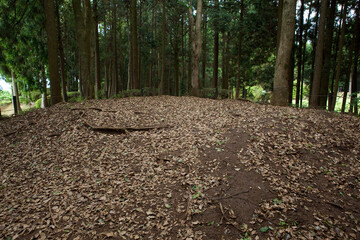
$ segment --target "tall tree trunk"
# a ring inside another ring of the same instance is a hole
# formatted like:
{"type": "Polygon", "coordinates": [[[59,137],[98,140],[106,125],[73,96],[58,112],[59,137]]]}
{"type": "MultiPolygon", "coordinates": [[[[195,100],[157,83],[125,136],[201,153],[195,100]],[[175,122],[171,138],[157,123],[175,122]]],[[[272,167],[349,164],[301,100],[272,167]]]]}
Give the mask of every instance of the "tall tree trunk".
{"type": "Polygon", "coordinates": [[[44,0],[45,20],[45,25],[47,34],[48,56],[49,70],[50,84],[51,100],[51,104],[53,105],[62,101],[60,84],[58,64],[58,41],[56,29],[55,16],[55,9],[53,0],[44,0]]]}
{"type": "Polygon", "coordinates": [[[165,0],[162,0],[162,25],[161,46],[161,75],[159,87],[160,89],[160,94],[163,95],[165,94],[165,61],[166,61],[165,57],[166,53],[165,54],[166,48],[166,7],[165,0]]]}
{"type": "Polygon", "coordinates": [[[239,22],[240,26],[238,42],[238,47],[237,66],[237,73],[238,73],[236,81],[236,89],[235,98],[238,99],[239,97],[240,84],[241,72],[241,64],[242,38],[243,34],[241,25],[243,20],[244,12],[244,0],[241,0],[240,15],[239,22]]]}
{"type": "Polygon", "coordinates": [[[92,33],[93,29],[92,12],[90,0],[84,0],[83,2],[80,0],[72,0],[76,24],[77,40],[79,52],[80,64],[80,79],[82,83],[83,90],[85,99],[89,99],[94,98],[94,85],[93,79],[91,75],[92,70],[91,49],[93,36],[92,33]]]}
{"type": "MultiPolygon", "coordinates": [[[[319,24],[320,6],[320,0],[316,0],[315,5],[316,9],[315,22],[315,27],[314,36],[312,40],[312,44],[311,63],[311,67],[312,73],[316,72],[315,71],[315,62],[316,54],[317,40],[319,24]]],[[[311,100],[311,94],[313,86],[314,75],[315,74],[311,74],[310,79],[310,84],[309,99],[309,103],[311,100]]]]}
{"type": "Polygon", "coordinates": [[[132,76],[133,88],[136,89],[140,89],[139,69],[138,68],[138,52],[137,31],[137,21],[136,0],[131,0],[131,8],[130,6],[131,14],[131,38],[132,60],[131,64],[132,68],[131,74],[132,76]]]}
{"type": "Polygon", "coordinates": [[[345,84],[343,98],[341,110],[341,113],[344,113],[345,111],[346,104],[348,92],[349,90],[349,85],[351,80],[350,75],[351,77],[351,73],[353,62],[353,54],[355,43],[355,38],[353,38],[352,41],[351,46],[349,50],[349,62],[348,67],[346,73],[345,84]]]}
{"type": "Polygon", "coordinates": [[[179,47],[176,41],[174,48],[174,62],[175,74],[174,72],[175,78],[175,96],[179,96],[179,55],[179,47]]]}
{"type": "MultiPolygon", "coordinates": [[[[215,20],[214,27],[214,54],[213,73],[213,82],[212,87],[215,88],[215,98],[218,98],[218,69],[219,61],[218,63],[219,53],[219,34],[218,25],[216,21],[215,20]]],[[[215,0],[215,10],[218,11],[219,11],[219,0],[215,0]]]]}
{"type": "Polygon", "coordinates": [[[113,2],[112,19],[112,37],[113,65],[113,73],[112,81],[113,91],[112,95],[114,95],[118,94],[119,90],[118,68],[118,61],[117,38],[117,20],[116,5],[116,1],[113,2]]]}
{"type": "Polygon", "coordinates": [[[300,16],[299,29],[299,45],[298,49],[297,72],[296,94],[296,107],[299,107],[300,105],[300,88],[302,76],[302,65],[303,57],[302,53],[303,37],[303,32],[304,12],[304,0],[301,0],[300,16]]]}
{"type": "Polygon", "coordinates": [[[199,97],[199,65],[201,54],[202,41],[201,36],[201,32],[202,10],[202,0],[198,0],[197,2],[196,23],[194,24],[194,20],[192,10],[193,9],[189,8],[190,28],[190,38],[192,41],[193,57],[192,61],[193,65],[192,74],[191,84],[192,88],[192,95],[198,97],[199,97]],[[194,32],[194,26],[195,24],[195,35],[194,32]]]}
{"type": "Polygon", "coordinates": [[[323,57],[324,41],[325,33],[326,17],[328,5],[328,0],[322,0],[321,3],[320,15],[319,26],[319,30],[316,49],[315,64],[313,83],[312,91],[311,94],[310,107],[311,107],[315,108],[319,106],[319,99],[321,78],[323,63],[323,57]]]}
{"type": "Polygon", "coordinates": [[[319,104],[320,108],[325,109],[326,109],[326,107],[327,97],[329,92],[328,87],[329,89],[329,84],[331,65],[331,53],[333,40],[334,24],[336,8],[337,7],[336,0],[332,0],[331,5],[329,9],[327,21],[326,26],[326,32],[325,39],[326,39],[324,47],[324,62],[322,71],[320,89],[319,104]]]}
{"type": "MultiPolygon", "coordinates": [[[[306,72],[305,71],[306,56],[307,38],[308,28],[309,30],[311,22],[310,24],[311,11],[312,5],[310,5],[310,7],[308,10],[308,14],[306,27],[304,37],[303,51],[302,56],[303,56],[302,67],[302,73],[306,72]]],[[[303,100],[303,95],[304,79],[304,75],[306,74],[302,74],[301,82],[300,97],[300,108],[302,108],[303,100]]]]}
{"type": "Polygon", "coordinates": [[[199,84],[200,89],[204,88],[206,84],[206,71],[207,53],[207,12],[206,10],[204,14],[203,25],[203,35],[202,52],[202,77],[199,84]]]}
{"type": "MultiPolygon", "coordinates": [[[[186,86],[185,81],[186,83],[186,78],[185,61],[185,55],[184,40],[185,36],[184,25],[184,16],[182,13],[181,18],[181,43],[182,59],[182,80],[183,86],[186,86]]],[[[181,92],[180,90],[180,94],[181,96],[181,92]]]]}
{"type": "Polygon", "coordinates": [[[271,100],[271,104],[274,105],[287,106],[289,98],[288,96],[289,92],[289,82],[288,77],[292,50],[293,46],[294,36],[295,22],[296,4],[296,0],[284,0],[282,17],[281,32],[279,47],[277,54],[275,70],[274,83],[274,87],[273,96],[271,100]]]}
{"type": "MultiPolygon", "coordinates": [[[[191,32],[191,26],[190,21],[189,21],[188,36],[188,68],[187,85],[187,94],[190,95],[191,95],[192,91],[191,87],[192,75],[193,60],[192,53],[192,49],[191,32]]],[[[189,16],[189,19],[190,19],[191,16],[189,16]]]]}
{"type": "Polygon", "coordinates": [[[333,92],[333,98],[331,104],[331,109],[330,107],[329,111],[334,111],[335,109],[336,102],[338,90],[339,83],[341,72],[341,68],[343,56],[343,48],[345,37],[346,22],[347,8],[347,3],[346,0],[343,6],[342,25],[341,35],[339,45],[339,52],[337,60],[336,77],[333,92]]]}
{"type": "Polygon", "coordinates": [[[358,77],[358,66],[360,47],[360,1],[358,1],[358,5],[356,11],[356,20],[354,32],[353,37],[355,40],[354,62],[354,64],[352,72],[352,77],[351,82],[352,80],[351,89],[351,101],[350,108],[351,112],[352,112],[357,115],[358,113],[358,100],[357,96],[358,92],[358,87],[357,83],[358,77]]]}
{"type": "MultiPolygon", "coordinates": [[[[101,76],[100,61],[99,42],[98,24],[99,22],[98,17],[99,19],[98,6],[98,0],[94,0],[94,26],[95,26],[94,30],[95,36],[94,34],[95,46],[95,92],[96,98],[99,98],[99,93],[101,89],[101,76]]],[[[106,29],[103,30],[106,31],[106,29]]]]}
{"type": "Polygon", "coordinates": [[[68,101],[66,89],[66,84],[67,80],[66,77],[67,75],[65,71],[65,63],[64,54],[63,41],[62,37],[61,24],[59,10],[59,3],[58,1],[54,1],[56,2],[55,6],[56,10],[57,28],[58,44],[59,57],[60,61],[61,76],[62,88],[62,93],[63,99],[66,103],[68,101]]]}

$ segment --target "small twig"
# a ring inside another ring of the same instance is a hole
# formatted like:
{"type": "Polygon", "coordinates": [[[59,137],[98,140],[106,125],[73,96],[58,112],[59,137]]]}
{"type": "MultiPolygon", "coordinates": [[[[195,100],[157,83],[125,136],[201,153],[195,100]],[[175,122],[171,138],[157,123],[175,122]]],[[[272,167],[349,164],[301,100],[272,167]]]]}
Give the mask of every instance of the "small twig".
{"type": "Polygon", "coordinates": [[[251,187],[246,191],[239,192],[228,196],[225,196],[216,198],[212,198],[209,200],[217,200],[226,199],[242,194],[247,193],[253,188],[251,187]]]}
{"type": "Polygon", "coordinates": [[[16,131],[12,131],[12,132],[7,133],[2,136],[5,137],[12,135],[16,133],[16,131]]]}
{"type": "Polygon", "coordinates": [[[62,134],[60,133],[52,133],[47,136],[49,137],[59,136],[62,134]]]}
{"type": "Polygon", "coordinates": [[[228,222],[226,223],[228,223],[234,227],[239,231],[242,232],[242,230],[236,225],[237,224],[231,221],[231,220],[227,218],[225,214],[221,203],[219,203],[219,206],[224,219],[228,222]]]}
{"type": "Polygon", "coordinates": [[[50,215],[51,218],[54,226],[57,227],[56,223],[51,210],[51,204],[52,198],[51,198],[48,204],[50,215]]]}

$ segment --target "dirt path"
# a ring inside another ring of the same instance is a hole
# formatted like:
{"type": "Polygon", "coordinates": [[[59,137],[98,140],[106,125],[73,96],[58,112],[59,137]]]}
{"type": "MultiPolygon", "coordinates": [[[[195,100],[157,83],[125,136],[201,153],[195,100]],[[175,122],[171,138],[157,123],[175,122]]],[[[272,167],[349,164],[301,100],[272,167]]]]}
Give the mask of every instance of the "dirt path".
{"type": "Polygon", "coordinates": [[[96,100],[69,104],[61,103],[49,108],[28,112],[19,116],[0,120],[0,238],[11,239],[248,239],[360,239],[360,161],[360,119],[356,117],[306,109],[268,106],[241,101],[162,96],[154,97],[96,100]],[[109,131],[116,128],[137,130],[109,131]]]}
{"type": "MultiPolygon", "coordinates": [[[[1,107],[1,115],[6,116],[10,116],[14,114],[14,111],[12,103],[9,103],[9,104],[2,106],[1,107]]],[[[24,110],[31,108],[32,106],[24,104],[21,104],[21,109],[24,110]]]]}

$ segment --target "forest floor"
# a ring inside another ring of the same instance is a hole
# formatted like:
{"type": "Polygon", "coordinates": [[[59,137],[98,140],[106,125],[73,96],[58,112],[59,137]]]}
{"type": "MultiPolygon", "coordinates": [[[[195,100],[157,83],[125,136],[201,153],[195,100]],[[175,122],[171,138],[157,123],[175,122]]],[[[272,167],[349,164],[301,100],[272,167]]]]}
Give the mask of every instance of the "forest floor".
{"type": "Polygon", "coordinates": [[[40,109],[17,116],[0,120],[0,238],[5,239],[236,239],[360,239],[360,118],[351,116],[329,113],[324,111],[262,105],[244,101],[202,99],[190,97],[162,97],[152,97],[86,101],[82,103],[61,103],[46,109],[40,109]]]}

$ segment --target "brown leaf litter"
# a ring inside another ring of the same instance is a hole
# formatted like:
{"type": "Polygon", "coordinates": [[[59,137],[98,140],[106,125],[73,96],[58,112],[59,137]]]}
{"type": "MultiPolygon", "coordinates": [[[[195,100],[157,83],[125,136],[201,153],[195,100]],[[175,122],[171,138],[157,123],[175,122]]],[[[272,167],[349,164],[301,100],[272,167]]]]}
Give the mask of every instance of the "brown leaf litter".
{"type": "Polygon", "coordinates": [[[312,110],[270,106],[241,101],[162,96],[105,100],[94,100],[71,104],[64,103],[42,110],[0,120],[0,238],[9,239],[238,239],[256,239],[360,239],[360,185],[359,181],[360,137],[360,118],[312,110]]]}

